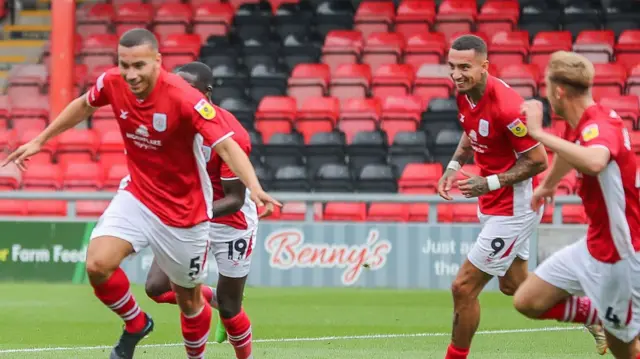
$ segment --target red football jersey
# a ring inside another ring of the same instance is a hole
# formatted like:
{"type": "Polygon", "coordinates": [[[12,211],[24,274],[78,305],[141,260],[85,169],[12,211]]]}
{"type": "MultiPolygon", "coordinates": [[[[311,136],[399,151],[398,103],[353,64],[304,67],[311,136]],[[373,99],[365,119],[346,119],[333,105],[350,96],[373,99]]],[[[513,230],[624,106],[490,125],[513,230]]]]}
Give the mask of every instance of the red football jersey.
{"type": "MultiPolygon", "coordinates": [[[[459,112],[459,120],[465,132],[470,139],[474,153],[475,163],[479,167],[482,177],[505,172],[514,166],[519,155],[536,147],[540,144],[529,136],[526,129],[525,120],[521,115],[520,110],[523,99],[518,93],[501,80],[492,76],[488,76],[485,93],[475,106],[465,94],[458,94],[457,101],[459,112]]],[[[507,186],[480,196],[479,201],[480,213],[487,215],[510,216],[525,214],[532,211],[530,204],[533,187],[538,184],[535,177],[516,184],[511,187],[507,186]]]]}
{"type": "Polygon", "coordinates": [[[210,219],[213,196],[213,189],[206,171],[206,162],[201,149],[203,144],[215,144],[234,134],[217,115],[218,109],[211,105],[203,95],[178,76],[162,70],[155,86],[147,98],[143,100],[136,98],[121,75],[118,68],[113,68],[102,74],[87,94],[87,102],[93,107],[111,105],[123,137],[130,180],[125,182],[125,190],[129,191],[164,223],[170,226],[186,228],[210,219]]]}
{"type": "Polygon", "coordinates": [[[567,140],[586,147],[605,147],[610,153],[610,161],[604,170],[596,176],[581,174],[577,193],[581,197],[588,219],[587,244],[590,254],[599,261],[613,263],[640,250],[640,198],[635,184],[637,167],[634,153],[631,149],[631,140],[622,120],[615,112],[599,105],[593,105],[586,110],[575,129],[567,128],[565,135],[567,140]]]}
{"type": "MultiPolygon", "coordinates": [[[[258,217],[256,205],[249,197],[249,191],[247,190],[245,198],[245,202],[240,211],[234,213],[226,216],[219,217],[215,217],[211,220],[215,235],[213,239],[222,241],[233,240],[241,237],[245,230],[256,228],[258,221],[258,217]]],[[[208,163],[207,168],[213,186],[214,194],[214,201],[224,197],[224,191],[222,185],[222,181],[229,180],[237,180],[238,178],[220,156],[209,148],[205,148],[206,156],[210,154],[211,159],[208,163]]],[[[232,137],[249,157],[252,149],[250,137],[248,133],[238,120],[230,113],[223,109],[217,109],[219,115],[223,119],[230,130],[234,133],[232,137]]]]}

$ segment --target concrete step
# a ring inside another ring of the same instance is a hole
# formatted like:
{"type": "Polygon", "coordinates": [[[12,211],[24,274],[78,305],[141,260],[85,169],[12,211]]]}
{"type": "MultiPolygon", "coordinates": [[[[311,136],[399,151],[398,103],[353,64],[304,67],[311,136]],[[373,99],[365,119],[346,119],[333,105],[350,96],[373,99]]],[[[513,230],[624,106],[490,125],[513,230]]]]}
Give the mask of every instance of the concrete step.
{"type": "Polygon", "coordinates": [[[46,41],[42,40],[0,40],[0,56],[21,56],[25,58],[25,62],[30,63],[37,63],[39,60],[43,50],[46,41]]]}
{"type": "Polygon", "coordinates": [[[16,24],[21,25],[51,25],[51,12],[48,10],[21,10],[16,19],[16,24]]]}
{"type": "Polygon", "coordinates": [[[5,25],[3,28],[3,39],[10,40],[47,40],[50,38],[51,30],[51,25],[5,25]]]}

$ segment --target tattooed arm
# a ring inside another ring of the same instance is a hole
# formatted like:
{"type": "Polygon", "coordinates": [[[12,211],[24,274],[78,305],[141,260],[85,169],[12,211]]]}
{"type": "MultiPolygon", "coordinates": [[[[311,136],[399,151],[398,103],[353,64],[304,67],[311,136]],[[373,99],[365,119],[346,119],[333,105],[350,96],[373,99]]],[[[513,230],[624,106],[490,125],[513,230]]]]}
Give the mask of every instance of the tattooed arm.
{"type": "Polygon", "coordinates": [[[467,163],[473,156],[473,150],[471,146],[471,142],[469,138],[466,133],[463,133],[457,148],[452,157],[451,161],[458,162],[461,166],[467,163]]]}
{"type": "Polygon", "coordinates": [[[548,166],[548,158],[544,146],[539,145],[522,154],[513,167],[506,171],[497,175],[500,182],[501,187],[510,186],[535,176],[540,173],[546,170],[548,166]]]}

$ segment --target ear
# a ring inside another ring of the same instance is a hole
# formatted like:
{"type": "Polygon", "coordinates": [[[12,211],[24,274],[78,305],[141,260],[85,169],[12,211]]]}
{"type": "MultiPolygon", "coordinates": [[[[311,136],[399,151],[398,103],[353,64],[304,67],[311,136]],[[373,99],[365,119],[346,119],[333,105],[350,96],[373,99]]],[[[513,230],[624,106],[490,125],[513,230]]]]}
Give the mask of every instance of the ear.
{"type": "Polygon", "coordinates": [[[486,59],[482,62],[482,65],[481,65],[484,71],[484,72],[488,73],[489,67],[489,61],[490,60],[486,59]]]}

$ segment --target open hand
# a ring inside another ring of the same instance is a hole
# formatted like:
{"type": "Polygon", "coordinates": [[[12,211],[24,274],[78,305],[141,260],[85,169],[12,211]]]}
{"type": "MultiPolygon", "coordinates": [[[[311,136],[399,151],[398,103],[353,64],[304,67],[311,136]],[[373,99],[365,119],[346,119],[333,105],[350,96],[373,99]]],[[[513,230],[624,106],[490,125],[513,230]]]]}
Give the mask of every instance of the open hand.
{"type": "Polygon", "coordinates": [[[457,185],[463,195],[468,198],[478,197],[489,192],[488,182],[486,178],[482,176],[471,175],[463,170],[460,170],[460,173],[464,175],[467,179],[457,181],[457,185]]]}

